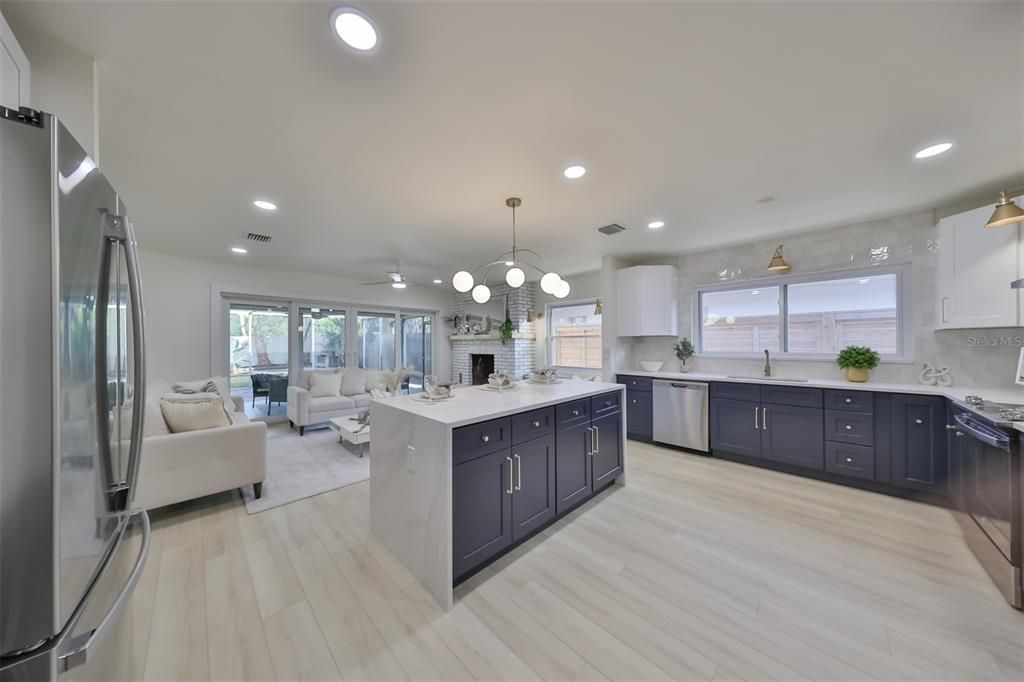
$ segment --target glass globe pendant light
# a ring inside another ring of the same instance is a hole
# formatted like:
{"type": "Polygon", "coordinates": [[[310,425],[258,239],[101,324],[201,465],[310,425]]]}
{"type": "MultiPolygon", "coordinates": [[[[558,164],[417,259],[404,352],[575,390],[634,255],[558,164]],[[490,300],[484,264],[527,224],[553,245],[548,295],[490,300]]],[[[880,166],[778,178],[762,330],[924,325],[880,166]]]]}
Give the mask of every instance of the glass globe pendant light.
{"type": "Polygon", "coordinates": [[[459,293],[471,292],[472,299],[478,303],[484,303],[490,299],[491,293],[486,283],[491,270],[494,266],[503,265],[508,268],[505,273],[505,283],[512,289],[525,285],[527,277],[524,267],[531,268],[541,274],[540,287],[544,293],[558,297],[558,293],[564,291],[560,298],[565,298],[569,291],[569,285],[555,272],[549,270],[540,255],[529,249],[518,248],[516,229],[516,209],[523,204],[519,197],[508,197],[505,202],[506,206],[512,209],[512,250],[503,254],[499,258],[484,265],[473,271],[463,270],[456,272],[452,278],[452,286],[459,293]],[[536,258],[540,263],[541,267],[523,259],[523,253],[536,258]],[[478,283],[474,275],[484,269],[482,280],[478,283]]]}

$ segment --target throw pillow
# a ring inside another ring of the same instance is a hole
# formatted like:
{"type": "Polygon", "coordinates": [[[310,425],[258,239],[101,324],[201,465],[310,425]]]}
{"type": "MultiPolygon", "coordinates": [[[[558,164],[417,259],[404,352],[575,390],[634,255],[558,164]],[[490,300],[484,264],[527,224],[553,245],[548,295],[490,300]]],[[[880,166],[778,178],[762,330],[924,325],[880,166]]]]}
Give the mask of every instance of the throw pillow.
{"type": "Polygon", "coordinates": [[[160,403],[161,413],[171,433],[180,433],[198,430],[230,426],[232,423],[223,401],[216,395],[208,393],[188,394],[173,393],[162,396],[160,403]]]}
{"type": "Polygon", "coordinates": [[[359,368],[350,368],[344,374],[341,389],[341,394],[347,396],[359,394],[363,394],[367,392],[367,370],[359,368]]]}
{"type": "Polygon", "coordinates": [[[375,391],[387,391],[392,373],[388,372],[371,370],[367,372],[365,383],[365,389],[372,394],[375,391]]]}
{"type": "Polygon", "coordinates": [[[299,381],[299,386],[309,390],[311,387],[312,377],[315,375],[327,375],[336,374],[340,376],[344,370],[341,368],[330,370],[316,370],[309,372],[304,372],[299,381]]]}
{"type": "Polygon", "coordinates": [[[342,375],[334,373],[326,374],[317,373],[309,375],[310,382],[309,397],[313,398],[338,396],[340,391],[342,379],[342,375]]]}
{"type": "Polygon", "coordinates": [[[172,391],[182,394],[201,393],[217,393],[223,400],[230,400],[231,396],[228,379],[224,376],[219,376],[193,381],[181,381],[172,383],[172,391]]]}

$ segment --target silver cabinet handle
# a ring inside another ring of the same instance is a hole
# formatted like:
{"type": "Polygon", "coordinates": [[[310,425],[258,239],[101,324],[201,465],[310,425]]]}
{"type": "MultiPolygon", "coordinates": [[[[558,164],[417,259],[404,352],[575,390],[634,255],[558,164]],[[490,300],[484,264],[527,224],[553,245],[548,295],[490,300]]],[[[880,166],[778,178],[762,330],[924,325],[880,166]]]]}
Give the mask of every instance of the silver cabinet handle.
{"type": "Polygon", "coordinates": [[[539,428],[541,424],[539,420],[535,420],[532,422],[532,426],[535,428],[539,428]]]}
{"type": "Polygon", "coordinates": [[[845,427],[845,428],[847,431],[851,431],[852,429],[852,425],[848,424],[845,427]]]}
{"type": "Polygon", "coordinates": [[[852,399],[848,397],[846,397],[844,402],[847,404],[851,404],[852,403],[852,399]]]}
{"type": "Polygon", "coordinates": [[[506,457],[506,461],[508,465],[508,487],[505,493],[510,495],[513,494],[513,461],[511,457],[506,457]]]}
{"type": "Polygon", "coordinates": [[[957,431],[955,435],[958,437],[963,437],[964,435],[965,434],[961,431],[957,431]]]}
{"type": "Polygon", "coordinates": [[[845,460],[848,463],[852,463],[853,461],[854,460],[850,457],[846,457],[845,460]]]}
{"type": "MultiPolygon", "coordinates": [[[[89,650],[106,632],[106,628],[119,614],[126,605],[143,571],[150,546],[151,533],[149,517],[146,511],[140,509],[137,513],[142,524],[142,539],[138,556],[125,584],[96,628],[72,638],[65,643],[70,650],[57,655],[57,667],[59,672],[65,672],[86,663],[89,658],[89,650]]],[[[115,546],[115,550],[123,539],[123,534],[115,546]]],[[[74,631],[72,627],[67,627],[66,632],[74,631]]],[[[108,558],[113,556],[115,552],[111,551],[108,558]]],[[[127,533],[127,526],[123,533],[127,533]]]]}
{"type": "Polygon", "coordinates": [[[515,461],[516,465],[516,483],[514,489],[516,491],[521,491],[522,487],[521,483],[522,479],[522,469],[521,458],[519,454],[514,454],[513,457],[515,461]]]}
{"type": "Polygon", "coordinates": [[[919,425],[923,424],[923,420],[919,418],[917,418],[914,420],[915,424],[919,425]]]}
{"type": "Polygon", "coordinates": [[[600,453],[600,448],[599,427],[595,426],[591,428],[593,428],[595,445],[594,449],[593,454],[596,455],[600,453]]]}
{"type": "Polygon", "coordinates": [[[945,425],[945,429],[949,430],[953,430],[957,428],[955,425],[947,424],[945,425]]]}
{"type": "Polygon", "coordinates": [[[579,410],[574,410],[570,413],[575,417],[578,417],[580,414],[579,410]]]}
{"type": "Polygon", "coordinates": [[[759,412],[757,407],[753,407],[754,417],[754,426],[755,430],[760,430],[759,421],[759,412]]]}
{"type": "Polygon", "coordinates": [[[483,443],[488,443],[490,440],[490,436],[487,434],[481,435],[481,439],[483,443]]]}
{"type": "Polygon", "coordinates": [[[767,415],[766,408],[762,406],[762,428],[763,430],[767,430],[767,415]]]}

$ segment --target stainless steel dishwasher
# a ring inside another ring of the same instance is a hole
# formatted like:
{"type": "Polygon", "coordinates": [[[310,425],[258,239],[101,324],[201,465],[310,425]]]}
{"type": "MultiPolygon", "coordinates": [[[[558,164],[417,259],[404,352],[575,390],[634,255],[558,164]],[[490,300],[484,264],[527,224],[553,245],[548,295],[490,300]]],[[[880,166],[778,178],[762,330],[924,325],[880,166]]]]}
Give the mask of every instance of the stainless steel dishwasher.
{"type": "Polygon", "coordinates": [[[699,382],[664,380],[653,380],[653,437],[655,441],[703,452],[709,452],[709,413],[708,384],[699,382]]]}

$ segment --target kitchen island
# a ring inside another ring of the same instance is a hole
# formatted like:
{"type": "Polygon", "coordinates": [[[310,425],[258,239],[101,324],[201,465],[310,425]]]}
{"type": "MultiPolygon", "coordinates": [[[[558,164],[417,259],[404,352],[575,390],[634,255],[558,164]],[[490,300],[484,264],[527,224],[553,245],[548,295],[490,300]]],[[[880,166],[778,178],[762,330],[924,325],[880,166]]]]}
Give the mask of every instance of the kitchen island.
{"type": "Polygon", "coordinates": [[[373,532],[444,609],[452,608],[452,586],[610,485],[625,483],[627,458],[623,415],[624,385],[574,380],[547,385],[521,383],[513,390],[498,392],[477,386],[458,387],[450,400],[430,403],[409,395],[372,401],[370,410],[373,433],[370,448],[370,525],[373,532]]]}

